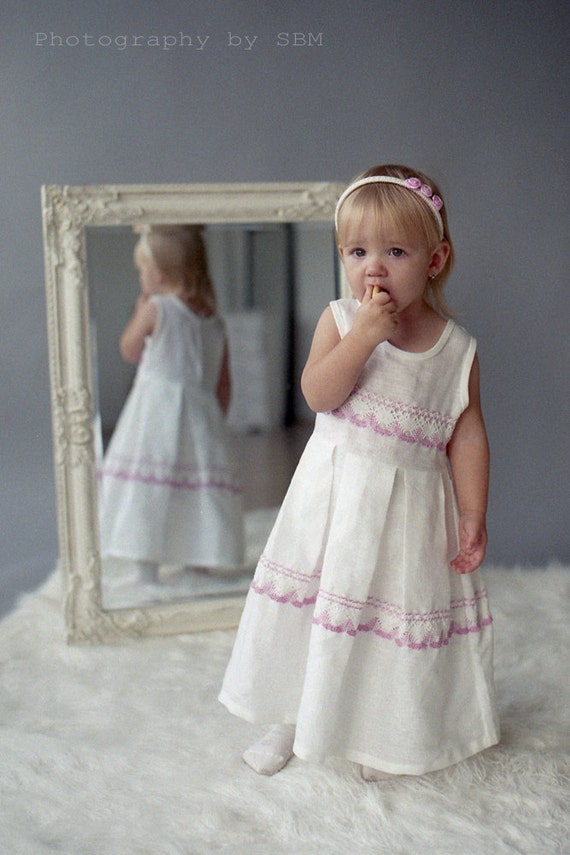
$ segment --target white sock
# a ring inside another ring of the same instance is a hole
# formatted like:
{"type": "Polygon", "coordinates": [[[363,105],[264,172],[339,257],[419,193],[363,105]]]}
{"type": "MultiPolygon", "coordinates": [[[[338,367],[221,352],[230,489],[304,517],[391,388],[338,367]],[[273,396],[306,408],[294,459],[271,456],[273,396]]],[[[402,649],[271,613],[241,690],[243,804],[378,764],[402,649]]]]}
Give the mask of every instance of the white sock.
{"type": "Polygon", "coordinates": [[[295,725],[274,725],[264,737],[245,751],[242,758],[247,765],[259,774],[266,775],[273,775],[282,769],[293,756],[293,747],[295,736],[295,725]]]}
{"type": "Polygon", "coordinates": [[[369,782],[376,782],[388,780],[395,776],[385,772],[366,766],[361,766],[361,774],[363,779],[369,782]]]}

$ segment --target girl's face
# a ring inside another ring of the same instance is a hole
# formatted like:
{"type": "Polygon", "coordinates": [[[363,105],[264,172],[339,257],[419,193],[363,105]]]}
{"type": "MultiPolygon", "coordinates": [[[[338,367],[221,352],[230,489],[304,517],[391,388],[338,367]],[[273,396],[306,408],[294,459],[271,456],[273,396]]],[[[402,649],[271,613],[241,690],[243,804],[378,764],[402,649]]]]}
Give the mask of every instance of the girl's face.
{"type": "Polygon", "coordinates": [[[429,276],[440,272],[447,258],[449,247],[444,241],[433,251],[429,250],[421,236],[411,232],[407,234],[386,223],[377,223],[372,219],[363,218],[362,223],[355,229],[348,230],[346,242],[339,245],[339,252],[343,262],[350,287],[355,298],[361,301],[367,290],[376,286],[389,294],[399,313],[425,305],[424,296],[429,276]]]}

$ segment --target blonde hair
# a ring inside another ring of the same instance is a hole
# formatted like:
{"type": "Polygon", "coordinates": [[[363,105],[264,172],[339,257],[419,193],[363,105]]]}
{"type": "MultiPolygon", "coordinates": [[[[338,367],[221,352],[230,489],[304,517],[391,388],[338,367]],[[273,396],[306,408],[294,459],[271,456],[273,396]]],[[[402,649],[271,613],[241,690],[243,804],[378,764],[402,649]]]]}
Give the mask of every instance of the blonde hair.
{"type": "Polygon", "coordinates": [[[204,225],[153,225],[142,235],[139,245],[152,259],[163,275],[173,286],[178,296],[186,300],[197,302],[209,312],[216,312],[217,302],[214,287],[210,277],[206,251],[203,237],[204,225]]]}
{"type": "MultiPolygon", "coordinates": [[[[455,316],[445,301],[443,291],[454,264],[454,251],[450,236],[445,206],[439,210],[443,226],[443,239],[440,234],[438,221],[426,202],[418,193],[396,184],[388,183],[371,183],[357,188],[344,199],[338,211],[337,243],[342,244],[349,243],[348,236],[367,218],[373,217],[376,224],[387,222],[407,234],[412,233],[419,235],[429,250],[433,250],[443,241],[449,244],[450,250],[445,264],[439,274],[427,280],[424,298],[440,315],[449,318],[455,316]]],[[[441,196],[439,189],[430,177],[421,172],[402,165],[388,164],[372,168],[356,177],[354,181],[375,176],[388,176],[399,179],[418,178],[424,184],[429,185],[435,195],[441,196]]]]}

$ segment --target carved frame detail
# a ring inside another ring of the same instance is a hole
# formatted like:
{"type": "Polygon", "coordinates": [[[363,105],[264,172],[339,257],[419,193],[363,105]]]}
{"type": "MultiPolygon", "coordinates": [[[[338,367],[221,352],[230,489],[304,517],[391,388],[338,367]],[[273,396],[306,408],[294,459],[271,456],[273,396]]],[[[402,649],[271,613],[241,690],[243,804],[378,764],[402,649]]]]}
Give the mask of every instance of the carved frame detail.
{"type": "Polygon", "coordinates": [[[61,573],[67,641],[72,642],[116,642],[129,638],[227,628],[237,625],[243,606],[243,597],[225,598],[105,611],[102,604],[95,464],[93,385],[89,325],[89,297],[85,227],[161,223],[218,223],[332,221],[335,205],[344,185],[326,182],[320,183],[279,183],[69,186],[51,185],[42,186],[42,203],[51,394],[61,573]]]}

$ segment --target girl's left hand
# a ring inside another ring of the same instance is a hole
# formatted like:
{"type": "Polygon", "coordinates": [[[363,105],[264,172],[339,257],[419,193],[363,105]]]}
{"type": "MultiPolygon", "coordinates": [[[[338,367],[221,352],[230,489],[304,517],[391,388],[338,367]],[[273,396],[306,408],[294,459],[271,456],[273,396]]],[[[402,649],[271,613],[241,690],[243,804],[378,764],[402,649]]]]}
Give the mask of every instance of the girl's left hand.
{"type": "Polygon", "coordinates": [[[475,571],[482,563],[485,555],[488,537],[485,522],[485,515],[478,512],[466,512],[460,516],[459,529],[460,551],[451,563],[452,570],[459,574],[466,574],[475,571]]]}

